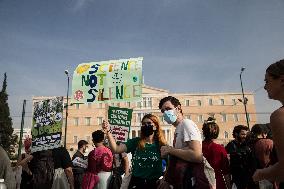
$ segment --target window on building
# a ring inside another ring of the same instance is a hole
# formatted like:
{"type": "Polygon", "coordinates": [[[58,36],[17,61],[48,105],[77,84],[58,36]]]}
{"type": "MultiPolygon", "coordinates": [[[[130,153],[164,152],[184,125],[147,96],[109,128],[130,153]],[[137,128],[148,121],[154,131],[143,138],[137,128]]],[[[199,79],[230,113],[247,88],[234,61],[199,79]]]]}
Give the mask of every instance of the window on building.
{"type": "Polygon", "coordinates": [[[143,117],[144,117],[144,115],[148,114],[146,113],[138,113],[136,114],[137,118],[136,116],[136,122],[139,123],[141,122],[143,117]]]}
{"type": "Polygon", "coordinates": [[[152,107],[152,98],[150,97],[143,97],[143,101],[142,106],[145,107],[152,107]]]}
{"type": "Polygon", "coordinates": [[[199,106],[203,105],[202,104],[201,100],[197,100],[197,105],[199,106]]]}
{"type": "Polygon", "coordinates": [[[227,139],[228,139],[228,132],[226,130],[224,133],[224,138],[227,139]]]}
{"type": "Polygon", "coordinates": [[[163,116],[159,116],[159,119],[162,124],[164,121],[164,117],[163,116]]]}
{"type": "Polygon", "coordinates": [[[127,102],[127,104],[126,104],[129,109],[131,106],[131,102],[127,102]]]}
{"type": "Polygon", "coordinates": [[[198,115],[198,121],[199,123],[203,122],[203,115],[198,115]]]}
{"type": "Polygon", "coordinates": [[[191,119],[191,116],[189,115],[185,115],[186,120],[187,119],[191,119]]]}
{"type": "Polygon", "coordinates": [[[141,116],[142,113],[137,113],[136,116],[136,121],[137,123],[141,122],[142,118],[142,114],[141,116]]]}
{"type": "Polygon", "coordinates": [[[78,142],[78,136],[74,136],[73,139],[73,143],[77,144],[78,142]]]}
{"type": "Polygon", "coordinates": [[[75,104],[76,109],[79,109],[80,105],[81,104],[75,104]]]}
{"type": "Polygon", "coordinates": [[[80,118],[76,117],[74,119],[74,125],[77,126],[79,125],[79,119],[80,118]]]}
{"type": "Polygon", "coordinates": [[[132,138],[135,138],[136,136],[136,131],[134,130],[132,130],[132,138]]]}
{"type": "Polygon", "coordinates": [[[234,117],[234,121],[237,122],[239,121],[239,115],[238,114],[234,114],[233,117],[234,117]]]}
{"type": "Polygon", "coordinates": [[[111,103],[111,106],[115,106],[115,103],[111,103]]]}
{"type": "Polygon", "coordinates": [[[222,120],[222,122],[227,122],[227,115],[225,114],[221,114],[222,120]]]}
{"type": "Polygon", "coordinates": [[[250,122],[251,121],[251,117],[249,113],[248,114],[248,121],[250,122]]]}
{"type": "Polygon", "coordinates": [[[91,124],[91,117],[85,117],[85,124],[88,126],[92,125],[91,124]]]}
{"type": "Polygon", "coordinates": [[[116,106],[119,107],[120,107],[120,103],[117,103],[116,106]]]}
{"type": "Polygon", "coordinates": [[[162,130],[163,133],[165,138],[166,138],[166,130],[162,130]]]}
{"type": "Polygon", "coordinates": [[[211,107],[213,105],[213,101],[214,100],[210,99],[209,98],[208,103],[211,107]]]}
{"type": "Polygon", "coordinates": [[[137,102],[137,107],[140,108],[142,107],[142,102],[137,102]]]}
{"type": "Polygon", "coordinates": [[[100,125],[103,123],[103,117],[97,117],[97,124],[100,125]]]}
{"type": "Polygon", "coordinates": [[[185,100],[185,106],[190,106],[190,100],[185,100]]]}
{"type": "Polygon", "coordinates": [[[220,104],[223,105],[225,104],[225,100],[224,99],[220,99],[220,104]]]}
{"type": "Polygon", "coordinates": [[[88,108],[91,109],[92,105],[91,103],[88,103],[88,108]]]}
{"type": "Polygon", "coordinates": [[[237,103],[236,99],[232,99],[232,104],[234,105],[238,104],[237,103]]]}

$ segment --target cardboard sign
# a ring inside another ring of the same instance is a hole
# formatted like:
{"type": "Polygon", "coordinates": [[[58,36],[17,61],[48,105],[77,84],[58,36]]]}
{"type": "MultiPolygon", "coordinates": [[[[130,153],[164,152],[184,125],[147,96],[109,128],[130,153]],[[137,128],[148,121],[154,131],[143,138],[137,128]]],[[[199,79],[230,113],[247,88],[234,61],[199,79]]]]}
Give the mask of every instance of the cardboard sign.
{"type": "Polygon", "coordinates": [[[31,151],[34,152],[39,151],[56,148],[60,147],[62,131],[63,115],[63,97],[55,97],[57,98],[48,99],[34,103],[33,117],[32,124],[33,124],[31,133],[32,135],[32,142],[31,151]]]}
{"type": "Polygon", "coordinates": [[[76,157],[72,162],[74,167],[75,166],[80,167],[86,169],[88,165],[88,159],[83,159],[79,157],[76,157]]]}
{"type": "Polygon", "coordinates": [[[110,131],[116,140],[116,141],[125,142],[128,140],[130,130],[132,115],[133,110],[131,109],[124,108],[112,107],[110,105],[108,112],[108,116],[110,127],[110,131]]]}
{"type": "Polygon", "coordinates": [[[141,101],[142,95],[142,64],[143,58],[131,58],[129,59],[112,60],[106,61],[85,63],[79,64],[74,72],[73,76],[72,87],[72,103],[82,103],[105,102],[141,101]]]}

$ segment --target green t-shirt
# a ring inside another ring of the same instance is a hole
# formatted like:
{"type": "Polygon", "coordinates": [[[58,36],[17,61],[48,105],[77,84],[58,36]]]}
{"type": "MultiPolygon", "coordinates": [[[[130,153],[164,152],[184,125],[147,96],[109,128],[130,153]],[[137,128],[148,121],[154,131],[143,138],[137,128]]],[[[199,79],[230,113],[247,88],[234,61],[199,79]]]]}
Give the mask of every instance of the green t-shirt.
{"type": "Polygon", "coordinates": [[[160,153],[159,144],[157,143],[149,144],[145,143],[145,147],[142,151],[137,148],[138,147],[138,143],[140,139],[139,137],[131,139],[130,139],[126,142],[127,152],[127,153],[131,152],[132,154],[132,172],[133,176],[141,178],[150,179],[155,179],[159,178],[162,174],[162,161],[160,153]]]}

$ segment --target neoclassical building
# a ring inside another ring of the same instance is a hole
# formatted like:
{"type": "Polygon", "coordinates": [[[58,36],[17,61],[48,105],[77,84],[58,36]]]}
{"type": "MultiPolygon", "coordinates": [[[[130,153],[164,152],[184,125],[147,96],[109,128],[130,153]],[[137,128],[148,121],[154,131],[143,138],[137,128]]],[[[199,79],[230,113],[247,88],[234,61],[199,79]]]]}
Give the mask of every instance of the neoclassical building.
{"type": "MultiPolygon", "coordinates": [[[[215,117],[220,128],[218,143],[225,144],[230,140],[232,140],[232,133],[233,127],[240,124],[247,125],[243,102],[241,93],[202,93],[198,94],[186,93],[170,93],[170,91],[149,86],[143,84],[142,95],[143,97],[141,102],[134,102],[112,103],[107,105],[103,103],[93,104],[69,104],[67,124],[67,149],[77,148],[77,142],[82,139],[91,142],[91,135],[94,130],[101,129],[102,121],[106,118],[108,105],[129,108],[133,109],[132,124],[130,134],[130,138],[140,136],[141,118],[148,113],[152,113],[160,118],[163,131],[166,139],[170,145],[172,144],[175,128],[164,121],[161,113],[158,107],[160,99],[169,95],[174,96],[181,101],[183,113],[185,118],[191,119],[197,124],[201,132],[202,125],[209,116],[213,116],[215,117]]],[[[245,97],[247,98],[247,109],[250,127],[251,126],[256,123],[257,120],[253,93],[245,93],[245,97]]],[[[33,97],[33,101],[36,101],[48,98],[49,97],[33,97]]],[[[62,140],[64,140],[65,118],[64,119],[62,131],[63,135],[62,140]]]]}

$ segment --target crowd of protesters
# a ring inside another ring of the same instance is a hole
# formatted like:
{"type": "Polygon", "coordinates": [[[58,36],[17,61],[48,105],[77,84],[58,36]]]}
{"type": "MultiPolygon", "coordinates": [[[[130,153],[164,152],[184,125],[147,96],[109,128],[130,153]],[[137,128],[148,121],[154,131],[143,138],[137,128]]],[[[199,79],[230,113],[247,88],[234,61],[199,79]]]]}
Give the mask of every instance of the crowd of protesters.
{"type": "Polygon", "coordinates": [[[10,161],[4,149],[0,146],[0,179],[3,178],[7,189],[21,188],[58,189],[67,188],[74,189],[110,189],[114,188],[145,189],[165,189],[169,188],[180,189],[190,188],[199,189],[277,189],[284,188],[284,92],[284,60],[280,60],[267,68],[265,76],[265,88],[270,99],[279,100],[283,106],[272,113],[269,124],[256,124],[249,130],[248,126],[240,125],[235,126],[232,134],[234,139],[225,146],[217,143],[219,132],[219,127],[214,117],[210,117],[204,122],[201,132],[192,120],[184,118],[180,101],[172,96],[164,97],[159,104],[159,108],[163,115],[165,121],[175,127],[173,146],[169,146],[163,134],[158,117],[152,114],[146,114],[142,119],[140,137],[129,139],[124,143],[117,142],[110,131],[110,126],[107,120],[103,121],[102,129],[92,132],[93,150],[87,154],[88,142],[83,140],[79,141],[77,151],[71,158],[67,150],[63,147],[31,153],[31,138],[24,140],[25,153],[20,155],[14,169],[21,167],[20,180],[13,173],[10,161]],[[131,164],[128,158],[127,153],[131,153],[132,157],[131,164]]]}

